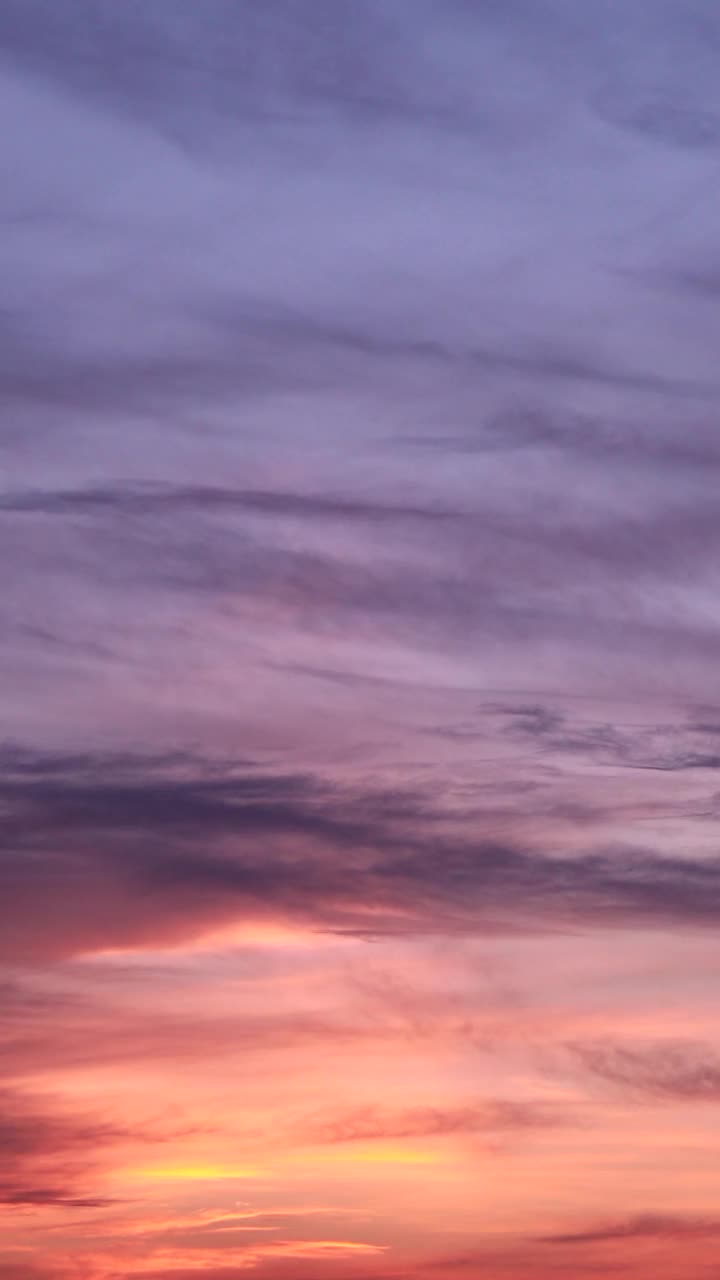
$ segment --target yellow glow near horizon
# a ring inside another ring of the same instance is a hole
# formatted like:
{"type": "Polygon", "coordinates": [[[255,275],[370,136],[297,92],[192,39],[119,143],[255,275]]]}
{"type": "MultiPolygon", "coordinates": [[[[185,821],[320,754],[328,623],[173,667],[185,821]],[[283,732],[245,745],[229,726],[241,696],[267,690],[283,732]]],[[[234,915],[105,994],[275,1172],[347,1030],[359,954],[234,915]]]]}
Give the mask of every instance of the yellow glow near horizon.
{"type": "Polygon", "coordinates": [[[307,1159],[311,1162],[353,1164],[391,1164],[414,1165],[433,1165],[445,1162],[442,1154],[438,1152],[377,1144],[375,1145],[353,1146],[333,1148],[319,1152],[315,1150],[309,1157],[297,1156],[298,1159],[307,1159]]]}
{"type": "MultiPolygon", "coordinates": [[[[440,1152],[378,1143],[332,1147],[294,1152],[283,1157],[279,1162],[286,1167],[296,1165],[341,1165],[345,1167],[373,1165],[429,1166],[447,1162],[447,1156],[440,1152]]],[[[248,1166],[218,1163],[194,1164],[136,1168],[125,1171],[124,1176],[133,1179],[146,1179],[158,1182],[194,1181],[203,1182],[239,1179],[259,1179],[268,1176],[268,1170],[255,1165],[248,1166]]]]}
{"type": "Polygon", "coordinates": [[[127,1176],[134,1178],[175,1181],[179,1180],[196,1181],[214,1181],[258,1178],[263,1176],[263,1171],[256,1167],[244,1167],[225,1165],[192,1165],[186,1166],[152,1167],[128,1170],[127,1176]]]}

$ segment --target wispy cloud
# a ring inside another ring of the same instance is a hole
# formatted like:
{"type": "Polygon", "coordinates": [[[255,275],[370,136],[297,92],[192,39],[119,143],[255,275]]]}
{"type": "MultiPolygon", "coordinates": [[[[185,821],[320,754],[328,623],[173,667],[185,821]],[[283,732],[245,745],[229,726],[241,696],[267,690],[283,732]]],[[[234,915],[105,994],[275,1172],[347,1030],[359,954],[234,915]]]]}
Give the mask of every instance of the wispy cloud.
{"type": "Polygon", "coordinates": [[[0,1139],[5,1156],[4,1172],[0,1180],[0,1204],[8,1207],[42,1208],[99,1209],[113,1202],[109,1197],[94,1190],[99,1169],[109,1149],[125,1143],[144,1140],[142,1133],[134,1133],[124,1126],[79,1114],[69,1114],[53,1099],[34,1098],[21,1092],[4,1089],[0,1097],[0,1139]]]}
{"type": "Polygon", "coordinates": [[[720,1235],[720,1219],[685,1217],[669,1214],[645,1214],[609,1223],[601,1224],[574,1232],[544,1237],[546,1243],[564,1245],[587,1245],[629,1242],[643,1240],[676,1240],[714,1237],[720,1235]]]}
{"type": "Polygon", "coordinates": [[[434,812],[426,796],[337,789],[310,775],[278,775],[255,771],[213,776],[189,773],[179,777],[141,767],[125,781],[70,762],[64,775],[51,758],[49,768],[6,779],[2,786],[8,852],[5,856],[6,950],[74,951],[129,944],[142,938],[189,936],[217,921],[248,918],[294,919],[317,929],[372,936],[419,933],[509,933],[578,926],[593,927],[678,923],[712,926],[717,917],[717,873],[713,862],[661,855],[631,847],[558,857],[551,851],[532,851],[490,839],[468,817],[460,834],[449,834],[441,811],[434,812]],[[48,884],[55,885],[52,904],[46,898],[48,884]],[[85,910],[91,896],[95,910],[85,910]]]}
{"type": "Polygon", "coordinates": [[[712,1046],[680,1041],[670,1041],[647,1045],[631,1045],[611,1042],[581,1043],[573,1046],[573,1052],[582,1066],[603,1081],[647,1100],[664,1100],[668,1102],[715,1103],[720,1096],[720,1059],[712,1046]]]}
{"type": "Polygon", "coordinates": [[[352,1143],[378,1139],[428,1137],[482,1133],[494,1133],[543,1127],[560,1123],[560,1117],[549,1110],[532,1105],[502,1100],[491,1100],[454,1107],[440,1106],[419,1107],[396,1113],[388,1113],[379,1108],[370,1107],[343,1114],[327,1117],[310,1118],[300,1131],[308,1141],[323,1143],[352,1143]]]}

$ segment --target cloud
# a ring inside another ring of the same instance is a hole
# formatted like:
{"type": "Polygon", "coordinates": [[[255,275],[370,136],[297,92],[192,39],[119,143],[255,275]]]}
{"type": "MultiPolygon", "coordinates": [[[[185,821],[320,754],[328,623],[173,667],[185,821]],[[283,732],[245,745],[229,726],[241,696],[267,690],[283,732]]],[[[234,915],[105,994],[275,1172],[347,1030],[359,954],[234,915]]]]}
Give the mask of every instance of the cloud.
{"type": "Polygon", "coordinates": [[[657,1100],[678,1103],[713,1104],[720,1098],[720,1059],[710,1046],[679,1040],[645,1045],[631,1045],[612,1042],[581,1043],[571,1046],[572,1052],[581,1066],[600,1079],[648,1101],[657,1100]]]}
{"type": "Polygon", "coordinates": [[[715,110],[708,110],[699,105],[674,101],[661,91],[649,92],[647,96],[630,91],[621,97],[617,96],[617,85],[611,91],[597,98],[595,104],[598,114],[620,128],[638,132],[666,145],[682,148],[716,148],[720,143],[720,114],[715,110]]]}
{"type": "Polygon", "coordinates": [[[0,511],[24,514],[80,516],[107,513],[120,516],[148,516],[188,512],[247,514],[278,518],[346,521],[351,520],[375,522],[411,520],[431,521],[457,518],[458,513],[445,510],[401,505],[387,506],[381,503],[340,496],[314,495],[196,486],[177,487],[127,486],[108,489],[93,489],[74,492],[37,492],[0,495],[0,511]]]}
{"type": "Polygon", "coordinates": [[[545,1243],[560,1245],[587,1245],[641,1241],[646,1239],[676,1241],[709,1238],[720,1235],[720,1219],[662,1214],[643,1214],[622,1220],[599,1225],[575,1232],[563,1233],[541,1237],[545,1243]]]}
{"type": "MultiPolygon", "coordinates": [[[[247,1141],[287,1174],[280,1152],[302,1141],[349,1144],[347,1152],[316,1152],[318,1168],[352,1163],[354,1143],[423,1137],[459,1152],[560,1122],[543,1079],[533,1100],[534,1036],[547,1032],[583,1092],[592,1081],[621,1094],[620,1125],[641,1099],[659,1126],[675,1123],[668,1109],[716,1101],[718,1069],[710,1045],[623,1039],[611,1009],[625,965],[685,932],[702,949],[720,917],[720,876],[708,790],[720,764],[715,710],[706,705],[717,674],[717,348],[711,305],[717,293],[720,16],[714,0],[630,0],[612,7],[569,0],[203,0],[98,5],[92,0],[4,0],[0,8],[0,112],[14,124],[0,136],[2,671],[6,733],[24,743],[0,751],[0,954],[23,971],[3,988],[3,1063],[29,1092],[8,1094],[0,1133],[16,1167],[0,1181],[13,1217],[72,1224],[39,1240],[65,1280],[112,1280],[146,1272],[284,1277],[423,1274],[433,1237],[449,1255],[434,1273],[577,1274],[577,1255],[562,1242],[482,1245],[527,1189],[593,1162],[594,1141],[544,1142],[547,1158],[492,1186],[478,1239],[469,1239],[464,1205],[443,1211],[444,1185],[418,1182],[419,1204],[378,1175],[393,1242],[427,1230],[413,1257],[394,1262],[359,1221],[278,1225],[279,1242],[231,1239],[225,1266],[213,1241],[134,1238],[128,1257],[82,1253],[120,1147],[142,1141],[133,1118],[144,1090],[176,1091],[189,1113],[226,1109],[207,1146],[247,1141]],[[373,954],[391,975],[407,966],[409,994],[364,992],[343,966],[366,972],[373,954]],[[507,956],[513,985],[484,1006],[476,966],[489,953],[507,956]],[[76,1114],[85,1086],[107,1099],[108,1117],[76,1114]],[[350,1075],[318,1106],[336,1059],[350,1075]],[[36,1097],[39,1078],[66,1095],[36,1097]]],[[[618,1233],[617,1254],[670,1248],[654,1216],[626,1219],[608,1202],[582,1233],[618,1233]]],[[[647,1010],[657,968],[644,962],[621,1001],[647,1010]]],[[[165,1218],[182,1218],[190,1185],[174,1181],[165,1218]]],[[[660,1169],[656,1200],[671,1203],[660,1169]]]]}
{"type": "Polygon", "coordinates": [[[116,777],[101,762],[89,768],[70,758],[64,774],[53,756],[44,775],[40,758],[29,771],[26,755],[19,775],[0,784],[7,851],[2,858],[5,914],[3,949],[7,955],[69,953],[191,937],[223,922],[264,919],[292,921],[320,931],[370,937],[432,933],[490,935],[558,929],[679,924],[712,927],[718,918],[720,877],[715,861],[661,855],[629,847],[561,856],[487,838],[470,812],[453,831],[428,794],[334,787],[312,775],[237,770],[222,772],[183,770],[178,777],[139,759],[137,769],[116,777]]]}
{"type": "MultiPolygon", "coordinates": [[[[234,1016],[198,1008],[191,1018],[182,1010],[165,1006],[161,994],[153,1011],[130,1010],[110,984],[110,993],[68,1008],[60,997],[56,1016],[47,1016],[41,1029],[28,1013],[18,1009],[11,1018],[3,1047],[6,1070],[25,1075],[44,1069],[49,1061],[58,1069],[76,1070],[109,1067],[130,1071],[142,1063],[157,1062],[163,1072],[172,1072],[177,1064],[187,1064],[192,1070],[210,1058],[220,1064],[239,1054],[244,1058],[314,1050],[322,1046],[361,1046],[377,1039],[378,1029],[367,1020],[343,1009],[320,1014],[302,1009],[276,1012],[240,1009],[234,1016]]],[[[169,1132],[171,1138],[187,1131],[180,1123],[158,1126],[159,1133],[169,1132]]],[[[164,939],[141,939],[137,946],[162,947],[164,939]]]]}
{"type": "Polygon", "coordinates": [[[46,1099],[5,1088],[0,1093],[0,1144],[4,1153],[4,1168],[0,1180],[0,1203],[9,1208],[39,1208],[97,1209],[112,1203],[110,1199],[91,1190],[107,1149],[140,1137],[122,1126],[51,1108],[46,1099]]]}
{"type": "Polygon", "coordinates": [[[181,1280],[199,1273],[221,1280],[232,1280],[258,1268],[262,1275],[275,1274],[274,1264],[279,1264],[278,1275],[286,1274],[283,1264],[287,1259],[292,1275],[313,1275],[312,1271],[305,1271],[304,1263],[316,1268],[320,1263],[329,1275],[327,1265],[336,1261],[344,1268],[343,1275],[352,1267],[353,1274],[369,1274],[362,1264],[383,1257],[386,1251],[384,1246],[361,1241],[337,1239],[283,1239],[265,1243],[253,1243],[240,1247],[233,1243],[226,1247],[187,1247],[159,1246],[146,1249],[140,1257],[125,1249],[119,1257],[103,1250],[86,1254],[80,1261],[85,1267],[84,1274],[96,1280],[115,1280],[138,1277],[142,1280],[181,1280]]]}
{"type": "Polygon", "coordinates": [[[370,1141],[378,1139],[394,1139],[502,1132],[545,1127],[560,1122],[551,1112],[533,1105],[503,1100],[491,1100],[460,1106],[417,1107],[398,1112],[384,1112],[380,1107],[367,1107],[328,1117],[309,1118],[300,1130],[306,1141],[334,1144],[370,1141]]]}
{"type": "MultiPolygon", "coordinates": [[[[720,756],[717,752],[715,726],[711,723],[693,721],[624,726],[594,720],[589,716],[574,719],[551,706],[498,703],[485,705],[481,714],[499,720],[499,732],[511,738],[534,741],[547,753],[590,759],[597,763],[613,764],[624,769],[675,772],[716,769],[720,767],[720,756]]],[[[478,736],[482,716],[466,732],[478,736]]],[[[453,736],[451,728],[438,731],[453,736]]]]}
{"type": "MultiPolygon", "coordinates": [[[[720,463],[720,449],[710,421],[696,420],[692,429],[680,439],[672,419],[666,423],[663,415],[653,415],[650,426],[643,418],[632,414],[599,416],[557,405],[549,407],[539,398],[528,398],[494,412],[481,414],[472,428],[461,433],[425,434],[409,437],[401,442],[414,452],[478,455],[529,453],[546,454],[558,460],[597,467],[598,471],[622,463],[625,468],[651,469],[656,476],[668,471],[694,473],[720,463]]],[[[692,288],[710,295],[713,287],[713,271],[698,268],[697,272],[659,268],[653,273],[638,274],[643,283],[692,288]]]]}
{"type": "Polygon", "coordinates": [[[211,629],[226,654],[239,631],[301,663],[303,641],[401,648],[403,667],[449,665],[460,653],[471,677],[514,684],[533,653],[555,681],[635,683],[671,653],[687,685],[705,686],[715,650],[711,553],[717,517],[706,469],[717,461],[710,410],[718,389],[705,316],[677,314],[678,297],[651,294],[632,273],[657,265],[610,247],[633,223],[667,212],[708,149],[677,144],[677,120],[712,116],[717,95],[706,59],[717,17],[671,4],[650,22],[635,5],[616,41],[591,5],[580,19],[568,3],[513,7],[417,4],[343,6],[271,2],[265,7],[171,4],[112,12],[75,0],[61,22],[47,0],[13,1],[0,17],[7,115],[23,123],[5,142],[8,301],[3,319],[6,393],[3,592],[10,687],[52,674],[61,689],[85,654],[88,683],[109,688],[167,666],[167,650],[204,644],[211,629]],[[651,138],[632,112],[660,93],[664,106],[651,138]],[[434,447],[407,458],[408,430],[434,447]],[[459,460],[457,446],[469,440],[491,452],[459,460]],[[626,104],[616,120],[601,114],[605,100],[626,104]],[[669,84],[661,70],[669,47],[676,70],[669,84]],[[529,470],[518,465],[517,448],[532,450],[529,470]],[[248,196],[244,165],[256,175],[248,196]]]}
{"type": "MultiPolygon", "coordinates": [[[[684,600],[689,574],[704,579],[715,519],[714,507],[661,512],[655,519],[619,519],[589,527],[573,516],[548,522],[459,505],[455,514],[441,502],[373,502],[355,495],[321,497],[280,492],[131,486],[121,489],[17,495],[4,499],[13,509],[3,511],[9,556],[4,570],[9,628],[26,621],[19,653],[41,652],[48,625],[40,594],[49,577],[69,606],[51,619],[75,650],[94,645],[105,667],[137,670],[142,654],[162,665],[162,647],[209,625],[222,657],[234,634],[227,610],[244,619],[244,633],[270,640],[292,659],[311,636],[326,644],[347,644],[352,634],[369,647],[398,646],[424,665],[455,654],[473,669],[478,645],[495,667],[499,661],[510,672],[523,666],[529,634],[542,638],[552,680],[558,681],[560,654],[565,654],[574,679],[583,679],[600,650],[623,681],[639,662],[652,675],[652,660],[672,652],[699,688],[715,647],[713,623],[702,607],[700,589],[687,600],[688,608],[671,610],[665,599],[684,600]],[[132,643],[131,634],[139,629],[138,602],[151,593],[154,607],[143,614],[142,645],[132,643]],[[334,522],[339,540],[328,542],[322,532],[334,522]],[[46,515],[65,515],[59,529],[46,515]],[[102,600],[102,627],[93,604],[102,600]]],[[[64,666],[70,659],[55,644],[54,661],[64,666]]]]}
{"type": "MultiPolygon", "coordinates": [[[[5,1157],[0,1180],[0,1205],[10,1210],[41,1210],[46,1209],[95,1210],[114,1207],[118,1200],[105,1192],[105,1174],[122,1151],[171,1144],[195,1131],[189,1126],[171,1122],[132,1123],[124,1118],[109,1119],[91,1110],[79,1110],[75,1101],[70,1107],[61,1093],[47,1094],[10,1084],[0,1087],[0,1143],[5,1157]]],[[[31,1053],[36,1035],[34,1066],[61,1061],[63,1035],[72,1041],[76,1031],[85,1040],[94,1020],[86,1006],[58,997],[44,1013],[43,1031],[37,1032],[37,1006],[27,992],[11,989],[2,1051],[6,1079],[24,1078],[23,1054],[31,1053]]],[[[106,1052],[112,1057],[112,1027],[96,1010],[94,1026],[101,1038],[107,1032],[106,1052]]],[[[131,1020],[126,1021],[122,1031],[132,1034],[131,1020]]],[[[73,1063],[72,1050],[65,1061],[73,1063]]],[[[88,1062],[87,1053],[77,1061],[88,1062]]],[[[122,1036],[114,1043],[117,1051],[122,1036]]]]}

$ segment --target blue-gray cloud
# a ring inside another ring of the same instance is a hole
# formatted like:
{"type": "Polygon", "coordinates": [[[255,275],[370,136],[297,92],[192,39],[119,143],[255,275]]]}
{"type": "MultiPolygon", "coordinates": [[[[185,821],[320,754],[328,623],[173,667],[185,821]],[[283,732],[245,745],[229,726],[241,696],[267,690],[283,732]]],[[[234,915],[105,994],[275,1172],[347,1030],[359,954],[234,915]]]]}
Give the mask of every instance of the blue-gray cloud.
{"type": "Polygon", "coordinates": [[[558,856],[552,849],[532,850],[487,836],[472,809],[450,828],[440,809],[432,806],[427,792],[348,790],[309,775],[275,775],[260,771],[222,773],[212,769],[168,773],[165,763],[99,761],[89,769],[85,763],[21,759],[14,777],[12,755],[0,791],[3,801],[4,949],[9,956],[71,953],[162,938],[193,936],[220,921],[270,918],[300,921],[319,930],[365,936],[436,934],[485,935],[534,933],[548,929],[675,925],[715,927],[720,909],[720,873],[716,859],[692,859],[628,847],[558,856]]]}

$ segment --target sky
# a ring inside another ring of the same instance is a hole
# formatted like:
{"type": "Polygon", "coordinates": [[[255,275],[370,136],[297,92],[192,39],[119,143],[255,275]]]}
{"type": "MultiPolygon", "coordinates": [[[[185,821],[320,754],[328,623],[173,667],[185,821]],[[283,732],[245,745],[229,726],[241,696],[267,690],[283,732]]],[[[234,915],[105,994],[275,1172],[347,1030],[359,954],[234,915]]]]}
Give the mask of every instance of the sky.
{"type": "Polygon", "coordinates": [[[0,374],[0,825],[0,1270],[5,1280],[713,1280],[718,1278],[720,806],[719,570],[720,8],[709,0],[6,0],[0,6],[0,374]]]}

